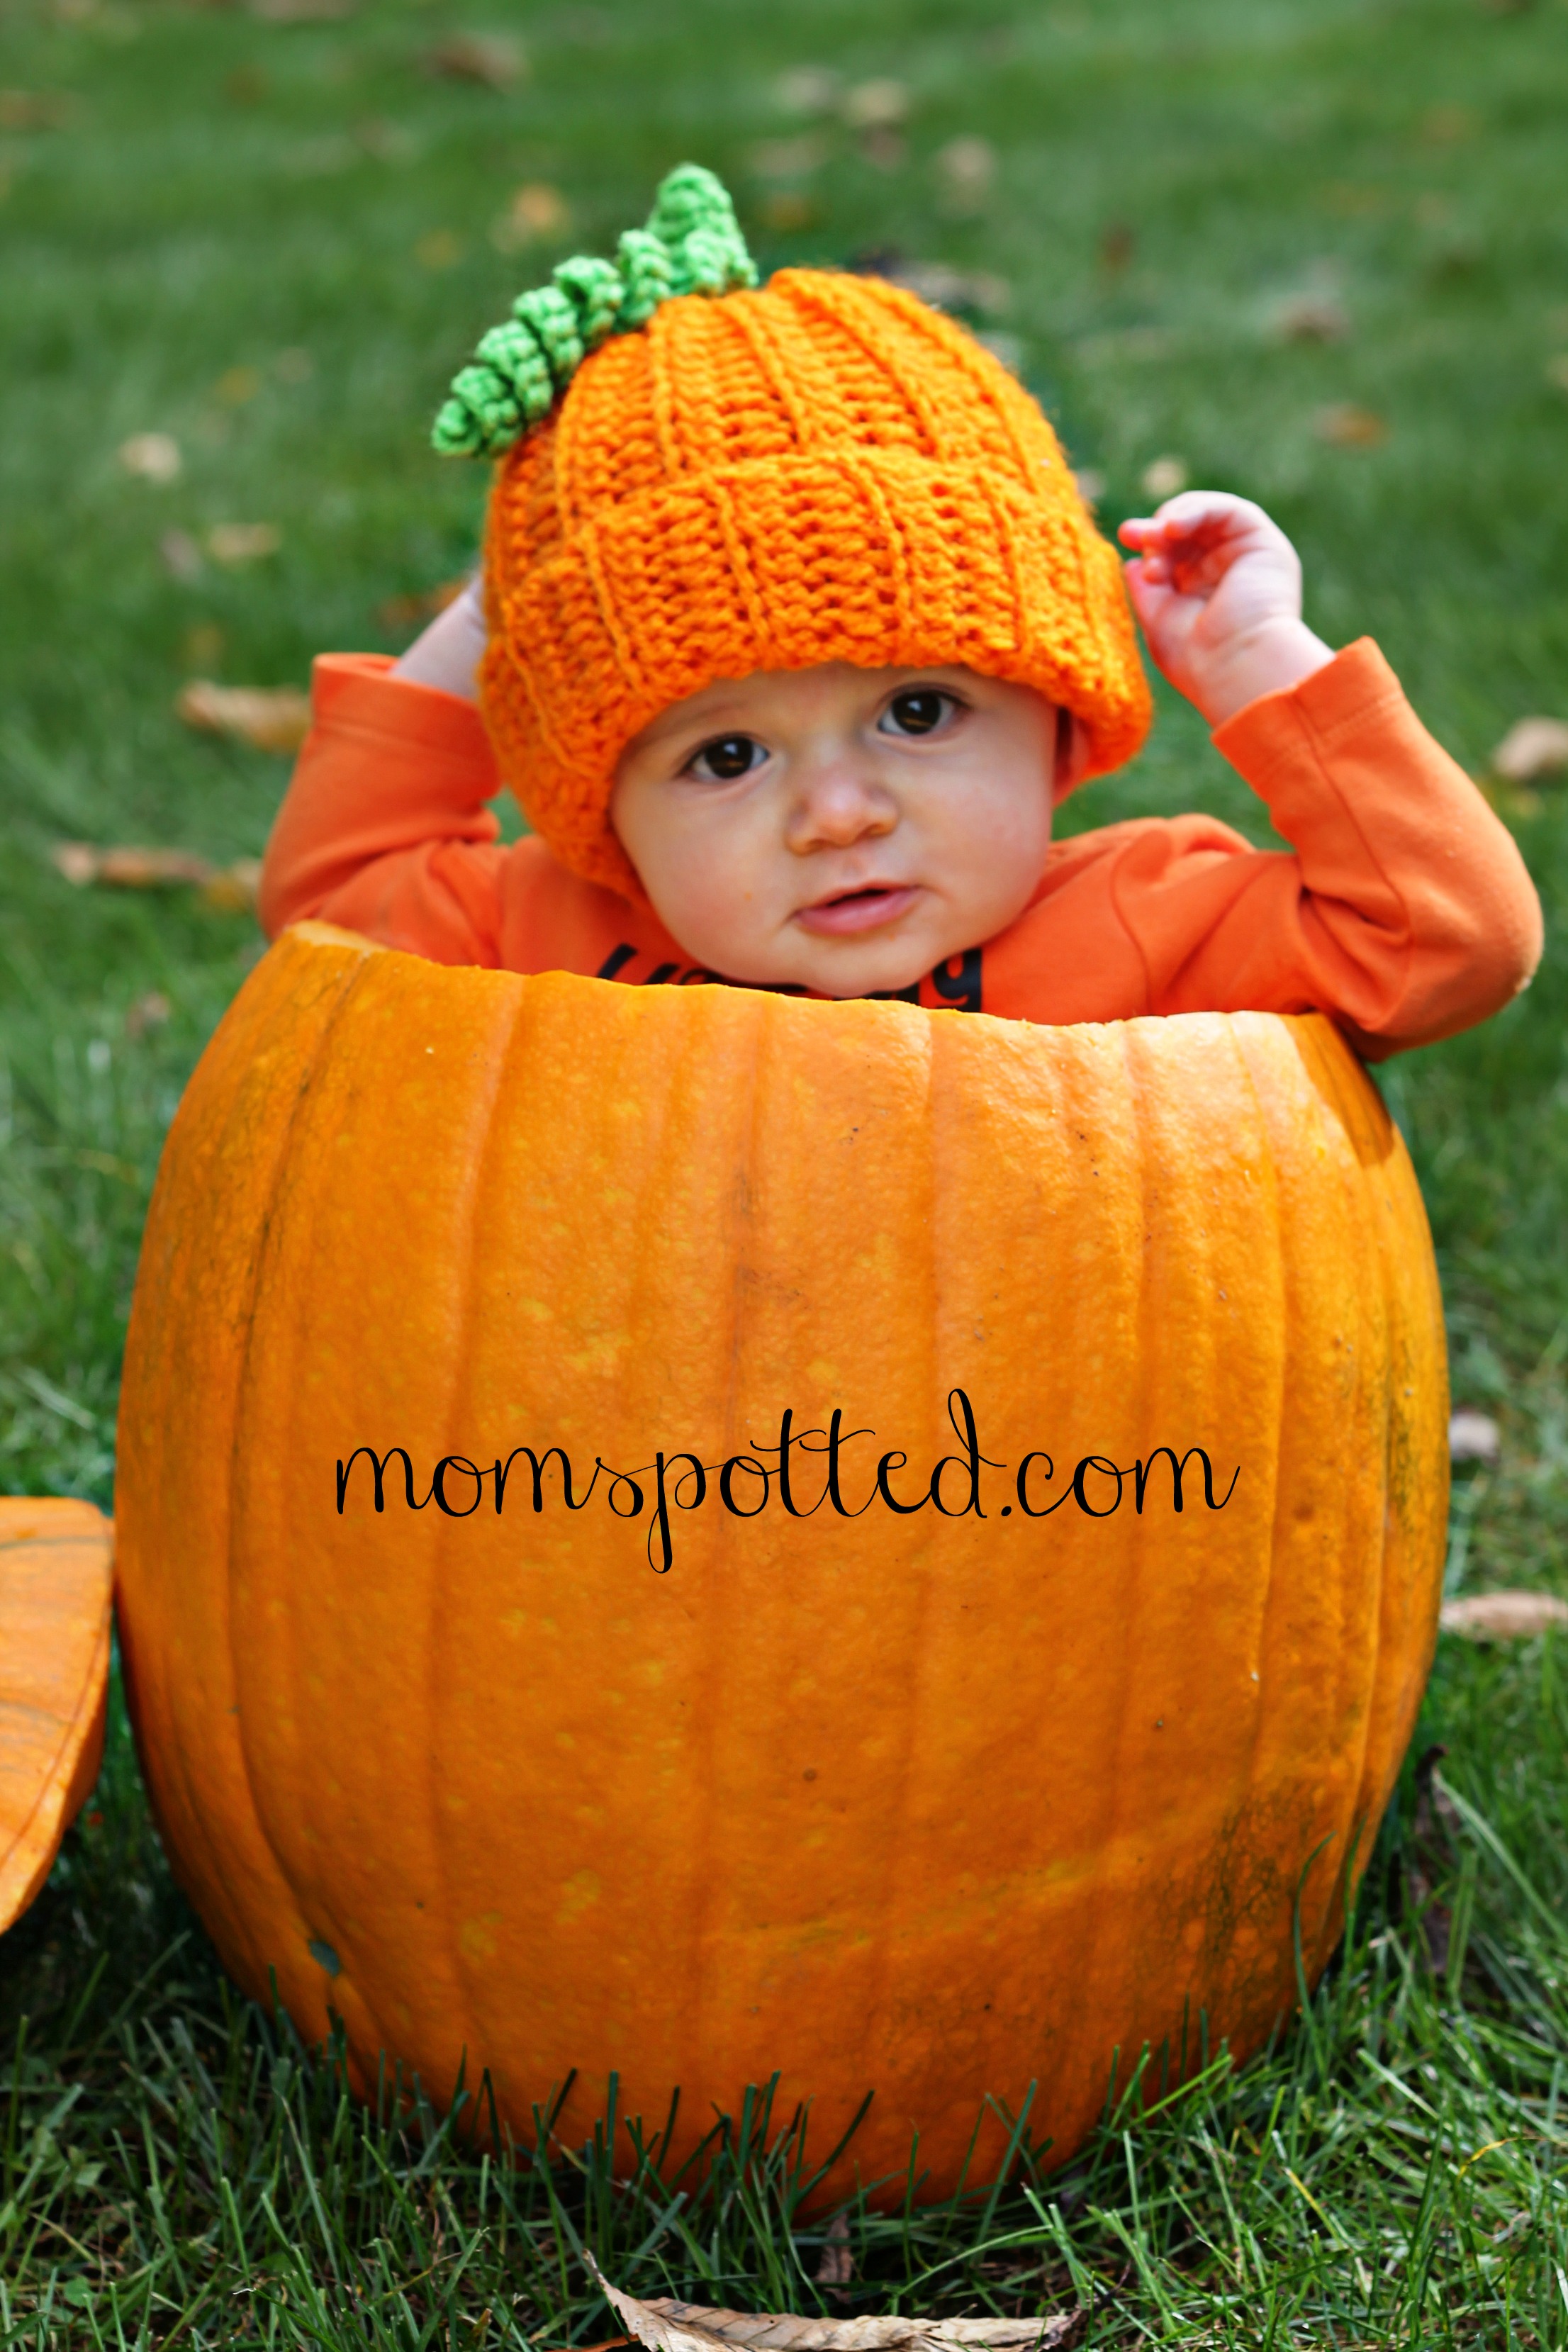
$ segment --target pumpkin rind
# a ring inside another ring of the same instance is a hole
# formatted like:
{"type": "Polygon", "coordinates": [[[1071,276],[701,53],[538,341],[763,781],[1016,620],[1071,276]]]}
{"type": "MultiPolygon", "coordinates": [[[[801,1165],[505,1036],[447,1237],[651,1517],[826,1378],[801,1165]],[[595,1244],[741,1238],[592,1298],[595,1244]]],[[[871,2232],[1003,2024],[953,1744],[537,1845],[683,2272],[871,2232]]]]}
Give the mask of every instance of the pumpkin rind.
{"type": "Polygon", "coordinates": [[[1443,1328],[1424,1213],[1405,1150],[1368,1079],[1323,1021],[1211,1014],[1058,1031],[921,1009],[443,969],[307,925],[263,960],[207,1051],[172,1131],[150,1218],[127,1354],[119,1457],[122,1632],[143,1765],[174,1864],[240,1981],[265,1997],[269,1973],[307,2032],[341,2015],[362,2082],[384,2049],[439,2095],[489,2067],[501,2118],[527,2137],[532,2103],[579,2069],[559,2130],[570,2139],[619,2073],[621,2110],[658,2123],[678,2084],[688,2137],[776,2067],[826,2147],[875,2090],[854,2154],[865,2177],[902,2169],[917,2126],[930,2194],[952,2186],[983,2095],[1021,2102],[1063,2158],[1095,2120],[1115,2050],[1257,2044],[1296,2000],[1292,1902],[1315,1978],[1406,1743],[1434,1643],[1447,1499],[1443,1328]],[[510,1491],[504,1515],[332,1507],[334,1464],[363,1444],[407,1446],[426,1487],[436,1459],[561,1444],[582,1471],[691,1447],[710,1465],[795,1425],[876,1426],[844,1459],[858,1503],[884,1449],[908,1453],[889,1486],[908,1500],[957,1444],[946,1401],[969,1395],[987,1457],[985,1517],[819,1513],[676,1511],[671,1571],[649,1568],[647,1526],[510,1491]],[[1148,1509],[1026,1518],[1010,1479],[1031,1447],[1054,1455],[1056,1496],[1079,1457],[1150,1461],[1148,1509]],[[1159,1446],[1206,1448],[1232,1500],[1209,1511],[1194,1464],[1176,1517],[1159,1446]]]}
{"type": "Polygon", "coordinates": [[[113,1532],[110,1520],[86,1501],[66,1498],[0,1497],[0,1932],[11,1925],[32,1902],[47,1878],[59,1843],[97,1778],[103,1748],[110,1629],[113,1532]]]}

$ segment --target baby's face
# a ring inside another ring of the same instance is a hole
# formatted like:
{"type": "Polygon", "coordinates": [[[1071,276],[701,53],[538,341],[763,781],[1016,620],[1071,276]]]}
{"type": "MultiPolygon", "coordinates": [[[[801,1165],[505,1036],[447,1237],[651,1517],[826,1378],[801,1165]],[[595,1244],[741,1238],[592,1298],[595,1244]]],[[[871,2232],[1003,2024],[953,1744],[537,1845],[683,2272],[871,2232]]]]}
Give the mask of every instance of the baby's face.
{"type": "Polygon", "coordinates": [[[612,824],[663,924],[692,958],[725,978],[764,984],[795,983],[832,997],[852,997],[905,987],[942,961],[994,936],[1024,909],[1038,883],[1049,845],[1058,733],[1057,710],[1032,689],[954,667],[868,669],[837,663],[715,683],[668,709],[636,736],[620,758],[611,804],[612,824]]]}

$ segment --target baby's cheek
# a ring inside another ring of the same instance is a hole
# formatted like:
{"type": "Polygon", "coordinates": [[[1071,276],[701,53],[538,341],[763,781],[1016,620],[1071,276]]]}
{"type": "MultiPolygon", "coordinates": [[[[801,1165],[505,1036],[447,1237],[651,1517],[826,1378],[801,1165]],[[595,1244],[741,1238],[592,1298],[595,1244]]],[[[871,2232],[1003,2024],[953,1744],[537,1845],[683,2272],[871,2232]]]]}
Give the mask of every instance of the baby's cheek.
{"type": "Polygon", "coordinates": [[[748,967],[763,947],[768,934],[768,911],[785,877],[775,875],[769,889],[765,856],[733,826],[699,819],[680,825],[649,828],[637,847],[623,838],[657,914],[671,935],[696,963],[736,976],[753,976],[748,967]]]}
{"type": "MultiPolygon", "coordinates": [[[[933,875],[947,878],[950,899],[968,911],[972,920],[984,920],[997,928],[999,909],[1004,919],[1028,902],[1043,870],[1051,840],[1052,809],[1049,783],[1035,761],[1019,772],[986,777],[972,793],[953,796],[932,812],[934,822],[930,846],[933,875]]],[[[974,944],[987,933],[978,932],[966,944],[974,944]]]]}

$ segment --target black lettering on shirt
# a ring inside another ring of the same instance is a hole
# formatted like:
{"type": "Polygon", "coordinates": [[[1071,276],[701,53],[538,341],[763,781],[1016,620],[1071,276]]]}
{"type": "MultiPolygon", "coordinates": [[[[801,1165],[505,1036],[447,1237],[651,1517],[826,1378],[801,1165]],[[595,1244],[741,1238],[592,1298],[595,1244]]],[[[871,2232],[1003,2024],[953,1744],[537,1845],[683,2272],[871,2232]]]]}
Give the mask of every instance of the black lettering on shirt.
{"type": "Polygon", "coordinates": [[[935,992],[947,1003],[965,1012],[980,1012],[983,1008],[982,949],[975,947],[965,951],[961,958],[950,959],[933,969],[930,976],[935,992]],[[958,967],[956,973],[952,968],[955,962],[958,967]]]}

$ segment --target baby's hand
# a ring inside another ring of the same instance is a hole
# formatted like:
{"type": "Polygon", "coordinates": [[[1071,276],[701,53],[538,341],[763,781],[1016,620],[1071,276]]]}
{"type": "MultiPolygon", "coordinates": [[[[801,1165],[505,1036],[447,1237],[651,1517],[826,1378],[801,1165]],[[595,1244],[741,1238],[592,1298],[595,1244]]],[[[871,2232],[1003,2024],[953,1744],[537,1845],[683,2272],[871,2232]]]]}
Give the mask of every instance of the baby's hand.
{"type": "Polygon", "coordinates": [[[1152,519],[1130,519],[1121,525],[1120,539],[1139,552],[1125,567],[1130,593],[1152,656],[1163,672],[1215,729],[1258,697],[1292,686],[1333,657],[1300,618],[1301,578],[1299,557],[1284,533],[1257,504],[1228,494],[1193,490],[1165,501],[1152,519]]]}
{"type": "Polygon", "coordinates": [[[461,593],[441,611],[394,665],[394,674],[469,700],[478,699],[477,672],[488,640],[481,583],[478,575],[469,579],[461,593]]]}

